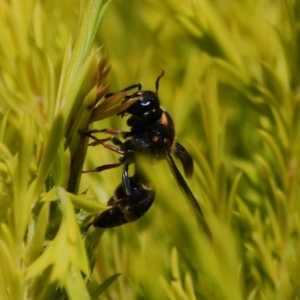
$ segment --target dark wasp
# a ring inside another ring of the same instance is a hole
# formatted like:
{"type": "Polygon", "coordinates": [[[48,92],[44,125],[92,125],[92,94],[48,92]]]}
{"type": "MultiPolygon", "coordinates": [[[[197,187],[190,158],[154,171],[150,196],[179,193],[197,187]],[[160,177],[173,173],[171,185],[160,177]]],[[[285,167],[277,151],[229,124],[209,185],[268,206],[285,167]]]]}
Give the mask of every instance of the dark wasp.
{"type": "Polygon", "coordinates": [[[186,176],[189,177],[193,174],[193,161],[191,156],[182,145],[175,141],[175,134],[174,123],[170,115],[160,105],[160,101],[158,96],[159,82],[164,73],[164,70],[157,79],[155,85],[157,91],[144,91],[140,83],[129,86],[116,93],[110,93],[105,95],[106,98],[118,93],[128,91],[137,87],[137,91],[130,95],[125,96],[123,103],[130,99],[137,98],[137,101],[123,111],[118,114],[122,117],[130,115],[126,122],[131,131],[125,131],[110,129],[96,130],[92,130],[85,132],[81,132],[82,135],[92,138],[95,142],[88,144],[94,146],[101,144],[105,147],[123,156],[118,163],[99,166],[93,170],[85,171],[83,173],[94,172],[98,172],[123,165],[122,182],[117,188],[107,204],[113,207],[98,215],[90,225],[103,228],[108,228],[117,226],[134,221],[141,217],[151,206],[155,197],[155,192],[149,180],[142,170],[138,157],[146,157],[151,164],[165,158],[179,186],[195,212],[199,224],[209,233],[209,230],[201,209],[198,203],[177,167],[171,155],[172,152],[175,157],[179,159],[182,165],[186,176]],[[97,138],[92,134],[102,132],[110,134],[109,138],[101,139],[97,138]],[[135,170],[134,175],[129,178],[128,169],[130,164],[134,164],[135,170]],[[125,143],[121,141],[114,136],[121,135],[125,139],[125,143]],[[105,143],[110,140],[112,144],[105,143]]]}

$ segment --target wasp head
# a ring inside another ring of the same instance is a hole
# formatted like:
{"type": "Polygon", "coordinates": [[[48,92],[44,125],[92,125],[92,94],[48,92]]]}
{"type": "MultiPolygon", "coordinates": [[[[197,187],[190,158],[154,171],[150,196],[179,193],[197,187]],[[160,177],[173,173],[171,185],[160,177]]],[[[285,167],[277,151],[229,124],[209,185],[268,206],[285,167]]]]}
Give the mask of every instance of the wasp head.
{"type": "Polygon", "coordinates": [[[138,98],[136,102],[120,113],[118,114],[122,116],[128,114],[132,115],[138,118],[147,118],[156,114],[160,109],[160,101],[158,96],[159,84],[160,79],[164,74],[164,70],[160,75],[156,80],[155,87],[156,87],[156,91],[155,92],[151,91],[144,91],[140,88],[142,88],[141,83],[137,84],[138,88],[138,91],[130,95],[126,96],[123,102],[125,102],[129,100],[129,99],[138,98]]]}
{"type": "Polygon", "coordinates": [[[126,101],[133,98],[138,98],[138,100],[124,111],[122,112],[123,116],[125,114],[129,114],[134,116],[140,118],[146,117],[155,113],[160,109],[160,102],[158,96],[155,92],[149,91],[142,91],[134,93],[127,98],[124,100],[126,101]]]}

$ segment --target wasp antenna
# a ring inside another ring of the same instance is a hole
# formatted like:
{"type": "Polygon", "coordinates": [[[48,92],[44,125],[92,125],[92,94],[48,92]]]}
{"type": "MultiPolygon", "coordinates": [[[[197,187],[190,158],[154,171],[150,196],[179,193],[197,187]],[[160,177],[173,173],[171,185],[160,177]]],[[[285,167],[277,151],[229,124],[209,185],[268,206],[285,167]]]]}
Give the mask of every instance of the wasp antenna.
{"type": "Polygon", "coordinates": [[[165,72],[163,69],[161,73],[159,76],[156,80],[155,86],[156,88],[156,95],[158,93],[159,87],[159,83],[160,79],[164,76],[165,72]]]}

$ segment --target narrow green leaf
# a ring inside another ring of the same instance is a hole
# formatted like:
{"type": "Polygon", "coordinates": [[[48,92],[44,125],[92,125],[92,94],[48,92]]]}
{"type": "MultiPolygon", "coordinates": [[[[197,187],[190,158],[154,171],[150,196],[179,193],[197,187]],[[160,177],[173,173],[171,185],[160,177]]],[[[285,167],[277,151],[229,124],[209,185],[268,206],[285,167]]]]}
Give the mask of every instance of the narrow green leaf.
{"type": "Polygon", "coordinates": [[[45,140],[43,150],[37,176],[36,183],[35,194],[37,195],[43,187],[45,180],[48,174],[62,138],[64,120],[62,112],[56,115],[56,116],[49,130],[45,134],[45,140]]]}
{"type": "Polygon", "coordinates": [[[181,285],[179,285],[181,284],[175,281],[172,281],[171,284],[171,286],[174,296],[175,299],[184,300],[188,300],[188,299],[185,294],[184,290],[183,290],[181,285]]]}
{"type": "Polygon", "coordinates": [[[179,282],[181,281],[180,278],[179,264],[178,259],[178,253],[176,248],[174,246],[171,252],[171,264],[172,280],[177,281],[175,282],[179,282]]]}
{"type": "Polygon", "coordinates": [[[229,193],[227,207],[227,223],[228,225],[231,224],[233,213],[234,202],[237,196],[237,189],[238,187],[243,174],[244,173],[240,172],[236,174],[229,193]]]}
{"type": "Polygon", "coordinates": [[[237,200],[238,212],[234,214],[240,219],[241,224],[248,227],[246,228],[251,232],[255,223],[254,216],[253,216],[251,211],[244,201],[241,198],[237,197],[237,200]]]}
{"type": "Polygon", "coordinates": [[[47,98],[47,120],[49,125],[53,120],[55,111],[56,104],[57,105],[55,101],[56,100],[55,93],[55,74],[53,65],[49,57],[47,55],[47,69],[48,79],[47,98]]]}
{"type": "MultiPolygon", "coordinates": [[[[54,262],[56,258],[52,253],[51,249],[52,245],[50,244],[43,253],[43,254],[36,259],[27,269],[25,274],[25,278],[28,279],[38,276],[45,271],[46,268],[50,266],[54,262]]],[[[53,243],[57,243],[57,239],[62,237],[58,233],[53,243]]]]}
{"type": "Polygon", "coordinates": [[[278,174],[280,174],[282,179],[282,183],[285,190],[286,190],[288,186],[286,173],[287,175],[286,163],[283,155],[281,150],[274,139],[270,134],[265,131],[261,130],[259,130],[259,132],[270,149],[272,153],[277,166],[278,166],[278,174]]]}
{"type": "Polygon", "coordinates": [[[92,108],[94,104],[96,97],[96,85],[86,96],[81,106],[80,110],[80,114],[77,115],[76,118],[73,123],[71,128],[69,130],[68,135],[70,142],[69,144],[70,150],[74,157],[74,152],[78,149],[78,145],[82,139],[82,137],[78,132],[78,130],[84,131],[87,130],[90,119],[91,118],[92,108]]]}
{"type": "Polygon", "coordinates": [[[255,159],[256,163],[257,164],[259,168],[258,169],[259,173],[261,173],[262,174],[264,178],[272,177],[273,175],[271,169],[271,168],[268,162],[265,158],[260,155],[256,155],[255,159]]]}
{"type": "MultiPolygon", "coordinates": [[[[211,197],[215,197],[216,187],[214,176],[207,160],[196,145],[192,144],[191,145],[192,149],[193,147],[193,152],[195,153],[195,157],[199,166],[200,169],[203,174],[203,178],[204,178],[208,187],[207,190],[212,194],[208,195],[211,197]]],[[[204,186],[205,188],[205,183],[204,186]]]]}
{"type": "Polygon", "coordinates": [[[280,106],[281,108],[283,104],[284,109],[282,110],[289,116],[291,116],[291,109],[290,104],[288,100],[287,93],[287,87],[274,71],[274,67],[269,65],[270,64],[264,61],[262,63],[262,68],[264,72],[265,78],[266,83],[269,90],[271,91],[275,98],[278,104],[282,104],[280,106]]]}
{"type": "Polygon", "coordinates": [[[90,296],[86,288],[86,286],[82,276],[81,272],[75,268],[71,266],[67,276],[66,279],[65,286],[69,300],[78,300],[78,299],[83,300],[87,300],[96,299],[91,297],[90,296]]]}
{"type": "Polygon", "coordinates": [[[95,299],[101,295],[108,287],[114,283],[121,274],[119,273],[115,273],[117,274],[112,275],[105,280],[92,294],[92,299],[95,299]]]}
{"type": "Polygon", "coordinates": [[[78,196],[70,193],[69,196],[74,206],[82,209],[88,212],[94,212],[92,213],[101,212],[108,209],[109,208],[108,206],[97,202],[91,201],[90,200],[94,198],[94,196],[86,195],[80,195],[78,196]]]}
{"type": "Polygon", "coordinates": [[[70,37],[66,48],[62,65],[62,69],[61,71],[59,84],[56,102],[55,111],[56,114],[60,112],[61,108],[64,104],[65,100],[65,97],[63,97],[63,91],[66,79],[69,64],[72,56],[73,46],[73,39],[70,37]]]}
{"type": "Polygon", "coordinates": [[[66,150],[64,150],[64,144],[65,143],[61,142],[58,148],[56,155],[54,156],[52,168],[52,175],[56,186],[67,187],[70,171],[70,166],[71,160],[69,148],[66,150]]]}
{"type": "Polygon", "coordinates": [[[64,215],[63,224],[65,227],[66,232],[69,244],[70,243],[69,247],[74,251],[74,256],[72,261],[71,259],[72,264],[79,268],[87,275],[89,274],[89,264],[87,256],[82,238],[79,229],[75,215],[74,210],[69,197],[70,194],[63,189],[58,187],[58,194],[63,205],[63,217],[64,215]]]}
{"type": "Polygon", "coordinates": [[[72,68],[76,69],[76,64],[82,64],[81,63],[90,53],[94,42],[95,36],[106,11],[110,1],[96,0],[90,0],[88,3],[84,13],[79,32],[74,50],[74,54],[73,63],[75,64],[72,68]]]}
{"type": "Polygon", "coordinates": [[[81,67],[76,70],[76,74],[72,75],[72,83],[69,87],[65,87],[62,95],[63,101],[61,108],[64,114],[66,121],[64,128],[64,136],[69,134],[68,130],[71,130],[70,126],[71,122],[74,117],[79,111],[81,107],[82,99],[77,97],[84,81],[90,69],[92,63],[95,63],[95,58],[97,51],[88,56],[84,62],[79,66],[81,67]]]}
{"type": "Polygon", "coordinates": [[[21,241],[25,232],[25,225],[29,216],[29,212],[26,208],[25,200],[27,192],[28,179],[26,175],[29,173],[29,168],[31,161],[33,153],[33,149],[35,136],[35,132],[32,118],[28,115],[24,114],[20,125],[22,130],[20,145],[20,150],[18,154],[18,162],[15,171],[15,195],[14,212],[16,236],[18,241],[21,241]]]}
{"type": "Polygon", "coordinates": [[[200,109],[208,150],[208,154],[211,167],[214,174],[216,174],[220,158],[219,130],[219,118],[217,86],[215,72],[212,68],[206,77],[205,84],[205,88],[202,95],[199,99],[200,109]]]}
{"type": "Polygon", "coordinates": [[[216,198],[212,200],[216,201],[215,206],[216,207],[223,222],[226,222],[227,208],[228,210],[227,204],[227,200],[226,202],[227,196],[226,175],[225,165],[221,162],[217,171],[217,188],[215,192],[216,198]]]}
{"type": "Polygon", "coordinates": [[[195,292],[193,284],[193,279],[191,274],[190,273],[186,273],[184,282],[185,292],[186,290],[186,295],[189,300],[197,300],[195,294],[195,292]]]}
{"type": "Polygon", "coordinates": [[[49,210],[49,202],[45,202],[39,214],[36,222],[35,227],[34,233],[31,241],[29,244],[29,250],[27,256],[27,264],[31,264],[39,255],[42,250],[42,247],[44,242],[46,230],[48,224],[49,210]]]}
{"type": "Polygon", "coordinates": [[[0,143],[3,143],[4,136],[7,124],[10,111],[8,109],[7,111],[3,117],[1,121],[0,134],[0,143]]]}
{"type": "Polygon", "coordinates": [[[15,265],[15,261],[12,260],[11,250],[6,247],[2,240],[0,240],[0,261],[2,273],[0,277],[1,282],[0,285],[5,288],[2,291],[2,297],[8,296],[6,299],[15,299],[19,300],[23,299],[22,296],[22,290],[23,286],[22,278],[21,274],[15,265]]]}
{"type": "Polygon", "coordinates": [[[255,253],[258,258],[264,267],[265,270],[270,279],[272,280],[273,284],[277,285],[278,283],[277,281],[278,279],[276,275],[277,274],[276,270],[277,266],[276,267],[276,262],[273,258],[268,249],[269,249],[269,245],[262,239],[262,237],[257,234],[253,234],[253,240],[255,243],[255,253]]]}

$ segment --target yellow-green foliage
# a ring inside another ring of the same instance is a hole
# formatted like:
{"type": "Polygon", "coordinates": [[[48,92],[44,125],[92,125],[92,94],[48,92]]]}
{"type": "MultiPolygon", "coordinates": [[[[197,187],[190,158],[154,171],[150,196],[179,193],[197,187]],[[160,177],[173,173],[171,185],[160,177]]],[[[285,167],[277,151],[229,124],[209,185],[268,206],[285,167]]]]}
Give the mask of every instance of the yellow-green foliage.
{"type": "Polygon", "coordinates": [[[4,299],[203,299],[211,300],[300,299],[300,204],[300,3],[292,0],[164,1],[105,0],[73,1],[0,0],[0,271],[0,296],[4,299]],[[82,233],[92,216],[104,210],[105,204],[121,180],[121,168],[100,173],[81,174],[86,152],[85,169],[117,161],[118,156],[100,146],[87,148],[87,142],[76,132],[92,126],[99,129],[110,127],[126,130],[126,119],[114,115],[123,108],[118,103],[122,95],[111,99],[101,99],[108,90],[115,91],[139,81],[145,89],[154,90],[154,83],[163,68],[165,75],[161,80],[159,93],[162,104],[175,120],[177,140],[187,148],[194,158],[195,176],[187,181],[203,210],[212,234],[212,241],[197,226],[196,219],[164,161],[148,169],[157,191],[156,201],[148,212],[137,222],[104,231],[92,227],[83,238],[82,233]]]}

